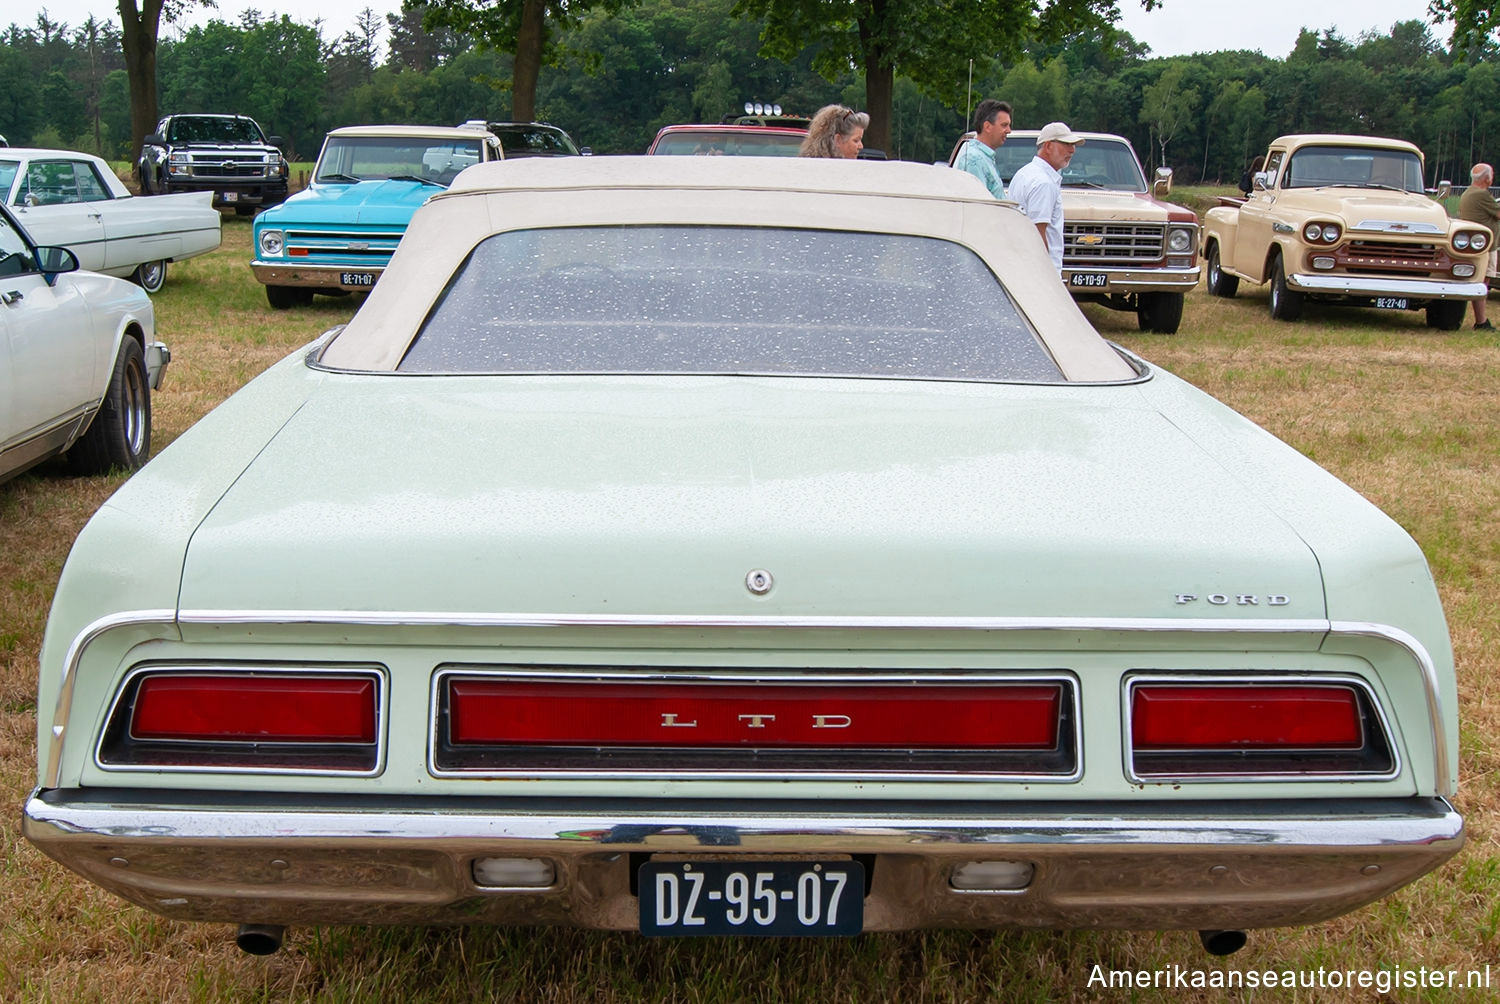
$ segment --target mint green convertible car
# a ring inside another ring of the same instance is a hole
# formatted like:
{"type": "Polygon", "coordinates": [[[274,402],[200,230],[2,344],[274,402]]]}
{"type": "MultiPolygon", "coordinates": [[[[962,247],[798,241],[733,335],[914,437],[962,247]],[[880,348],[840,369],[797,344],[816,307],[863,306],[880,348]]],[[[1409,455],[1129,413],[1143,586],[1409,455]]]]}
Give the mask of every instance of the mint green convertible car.
{"type": "Polygon", "coordinates": [[[57,591],[40,665],[38,786],[25,807],[25,835],[49,855],[131,901],[167,917],[236,923],[246,951],[275,951],[288,924],[566,924],[663,935],[837,935],[929,927],[1197,929],[1210,952],[1234,951],[1250,928],[1311,923],[1357,908],[1424,874],[1458,851],[1456,686],[1447,628],[1422,551],[1395,523],[1316,465],[1204,394],[1100,338],[1057,279],[1027,219],[960,172],[919,164],[720,158],[572,158],[479,164],[418,211],[387,272],[353,320],[272,368],[167,448],[105,504],[80,535],[57,591]]]}

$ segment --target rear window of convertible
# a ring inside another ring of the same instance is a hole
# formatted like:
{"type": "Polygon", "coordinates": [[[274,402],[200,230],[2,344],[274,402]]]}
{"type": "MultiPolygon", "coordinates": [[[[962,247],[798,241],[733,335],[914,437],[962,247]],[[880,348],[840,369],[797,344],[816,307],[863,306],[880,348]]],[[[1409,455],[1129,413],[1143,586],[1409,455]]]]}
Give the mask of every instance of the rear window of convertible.
{"type": "Polygon", "coordinates": [[[773,374],[1063,383],[1064,376],[995,276],[975,253],[949,241],[905,235],[745,227],[642,226],[547,229],[500,233],[481,242],[454,275],[397,369],[409,373],[773,374]]]}

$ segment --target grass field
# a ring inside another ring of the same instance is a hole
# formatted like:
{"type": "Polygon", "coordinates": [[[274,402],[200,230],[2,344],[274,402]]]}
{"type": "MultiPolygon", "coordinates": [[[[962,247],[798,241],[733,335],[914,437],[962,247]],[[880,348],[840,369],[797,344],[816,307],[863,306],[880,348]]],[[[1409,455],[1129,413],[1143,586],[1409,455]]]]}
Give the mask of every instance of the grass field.
{"type": "MultiPolygon", "coordinates": [[[[1131,315],[1087,308],[1102,333],[1214,394],[1327,467],[1387,511],[1419,540],[1439,580],[1457,652],[1462,729],[1458,807],[1468,819],[1468,848],[1439,872],[1353,915],[1306,929],[1252,932],[1248,948],[1226,960],[1210,959],[1190,932],[949,932],[867,936],[840,942],[647,941],[635,936],[550,930],[326,928],[292,929],[283,952],[262,960],[238,952],[229,925],[188,925],[162,920],[88,885],[30,848],[19,836],[19,806],[34,783],[35,664],[52,591],[75,533],[122,479],[72,477],[53,465],[0,487],[0,792],[9,808],[0,827],[0,999],[61,1001],[684,1001],[1016,1001],[1085,998],[1188,1001],[1224,999],[1221,991],[1168,988],[1132,993],[1089,989],[1092,969],[1371,970],[1420,967],[1491,970],[1494,990],[1401,990],[1383,999],[1480,1000],[1500,998],[1500,409],[1500,342],[1491,333],[1431,331],[1419,315],[1310,307],[1303,321],[1292,326],[1268,320],[1265,291],[1250,287],[1230,302],[1192,293],[1179,336],[1141,336],[1131,315]]],[[[165,389],[155,397],[157,450],[266,366],[349,316],[358,303],[320,298],[312,309],[273,313],[249,272],[249,222],[226,217],[223,250],[173,267],[156,301],[159,330],[175,354],[165,389]]],[[[1235,999],[1316,1001],[1374,1000],[1376,992],[1330,989],[1233,993],[1235,999]]]]}

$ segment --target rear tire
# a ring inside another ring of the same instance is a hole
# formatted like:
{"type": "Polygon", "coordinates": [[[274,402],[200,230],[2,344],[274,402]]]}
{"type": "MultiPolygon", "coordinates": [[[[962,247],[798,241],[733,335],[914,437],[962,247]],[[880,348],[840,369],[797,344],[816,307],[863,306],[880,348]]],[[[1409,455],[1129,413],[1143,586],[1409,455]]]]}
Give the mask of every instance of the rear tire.
{"type": "Polygon", "coordinates": [[[266,293],[268,302],[273,309],[283,310],[298,306],[308,306],[313,302],[314,292],[309,288],[266,285],[266,293]]]}
{"type": "Polygon", "coordinates": [[[1222,267],[1219,247],[1216,242],[1209,246],[1207,268],[1207,283],[1209,292],[1215,296],[1227,298],[1235,296],[1237,292],[1239,281],[1238,277],[1225,273],[1222,267]]]}
{"type": "Polygon", "coordinates": [[[1137,311],[1139,328],[1143,331],[1164,334],[1175,334],[1179,328],[1183,311],[1185,295],[1181,293],[1157,292],[1138,294],[1137,311]]]}
{"type": "Polygon", "coordinates": [[[1467,300],[1448,300],[1446,301],[1435,301],[1426,306],[1426,323],[1428,327],[1446,331],[1454,331],[1460,329],[1467,309],[1467,300]]]}
{"type": "Polygon", "coordinates": [[[1303,294],[1290,288],[1286,279],[1282,259],[1278,256],[1273,260],[1271,273],[1270,314],[1273,319],[1286,322],[1296,321],[1301,315],[1304,302],[1303,294]]]}
{"type": "Polygon", "coordinates": [[[68,452],[68,460],[73,470],[83,474],[100,474],[117,467],[132,471],[140,468],[149,456],[151,433],[151,394],[142,346],[128,335],[123,339],[113,372],[101,406],[84,435],[68,452]]]}
{"type": "Polygon", "coordinates": [[[131,275],[130,279],[147,292],[153,294],[158,292],[163,286],[167,272],[167,261],[163,260],[141,263],[131,275]]]}

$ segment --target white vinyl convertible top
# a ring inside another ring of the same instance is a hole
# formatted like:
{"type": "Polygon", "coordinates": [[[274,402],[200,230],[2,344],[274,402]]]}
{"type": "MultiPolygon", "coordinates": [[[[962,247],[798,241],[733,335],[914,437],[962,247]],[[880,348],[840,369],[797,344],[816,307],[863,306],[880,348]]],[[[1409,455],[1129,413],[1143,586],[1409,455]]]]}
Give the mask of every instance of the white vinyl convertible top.
{"type": "MultiPolygon", "coordinates": [[[[899,162],[789,158],[627,157],[527,158],[476,165],[461,172],[450,189],[433,197],[415,215],[390,264],[359,312],[325,349],[320,360],[329,367],[368,371],[394,371],[452,276],[479,242],[499,232],[560,227],[658,225],[812,228],[933,237],[966,246],[983,258],[1042,340],[1069,381],[1129,380],[1137,371],[1100,337],[1076,306],[1047,255],[1035,226],[1011,203],[997,202],[973,176],[947,167],[899,162]]],[[[953,303],[953,311],[971,309],[966,303],[953,303]]]]}

